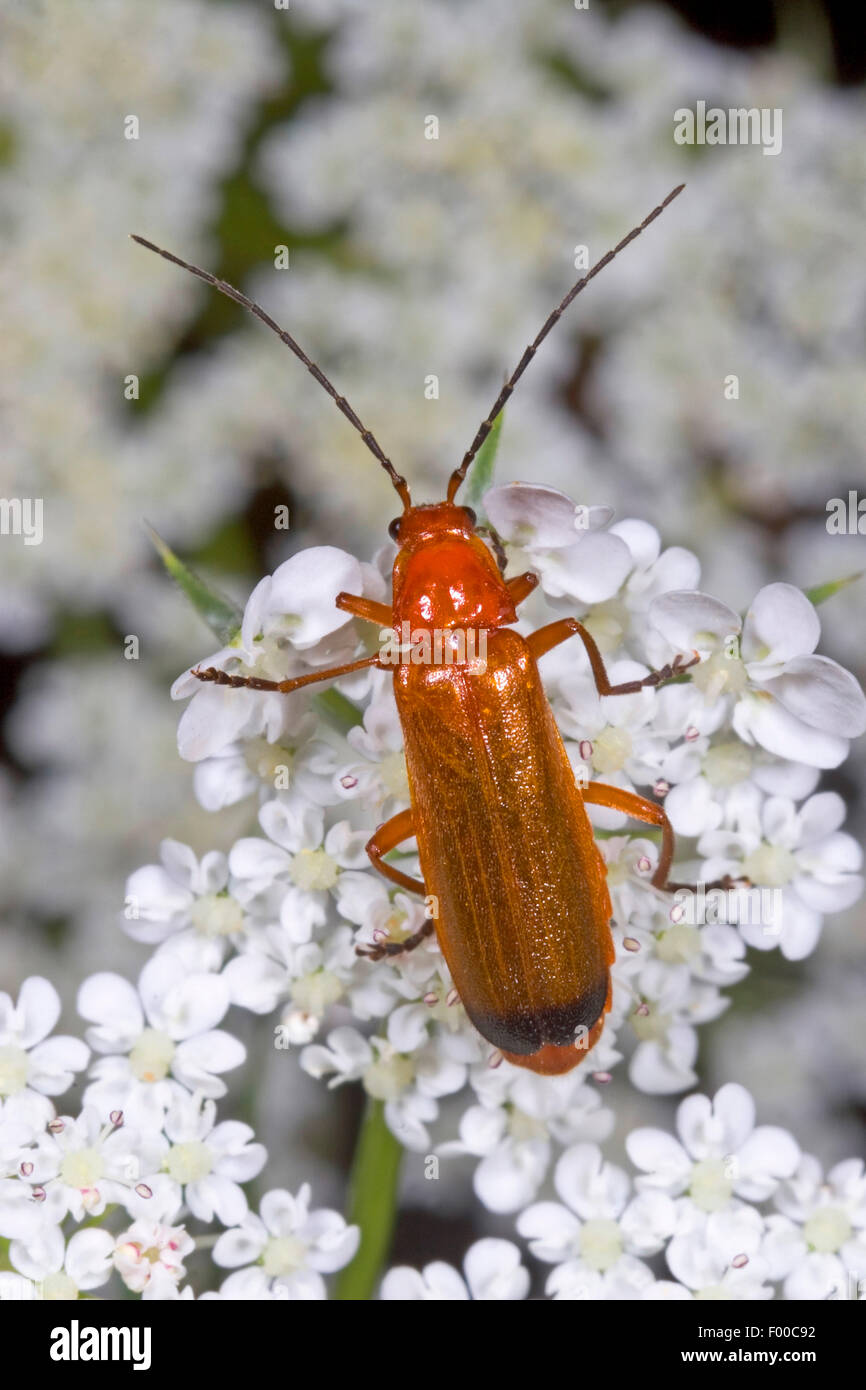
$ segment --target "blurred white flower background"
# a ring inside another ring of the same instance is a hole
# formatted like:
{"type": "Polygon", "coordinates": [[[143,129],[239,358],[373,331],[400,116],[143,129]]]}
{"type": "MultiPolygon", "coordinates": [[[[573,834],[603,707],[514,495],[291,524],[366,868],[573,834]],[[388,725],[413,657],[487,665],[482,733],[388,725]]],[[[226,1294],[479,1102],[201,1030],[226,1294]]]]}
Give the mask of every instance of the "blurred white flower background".
{"type": "Polygon", "coordinates": [[[437,0],[294,0],[288,12],[250,0],[38,0],[6,14],[0,107],[2,498],[43,498],[43,543],[0,535],[0,668],[2,673],[0,1041],[0,1235],[14,1244],[7,1269],[60,1298],[116,1280],[156,1298],[221,1287],[224,1298],[318,1298],[355,1253],[358,1235],[340,1216],[365,1089],[406,1144],[400,1216],[382,1298],[670,1298],[723,1287],[733,1297],[817,1297],[866,1265],[863,1148],[866,1135],[866,918],[859,898],[865,761],[856,696],[826,657],[864,681],[863,579],[811,606],[801,595],[864,570],[864,536],[828,530],[827,503],[861,487],[866,414],[863,86],[840,77],[824,12],[817,6],[755,48],[712,42],[663,6],[437,0]],[[572,280],[581,246],[592,263],[683,179],[685,193],[576,303],[541,351],[505,414],[495,481],[541,485],[615,512],[604,566],[560,554],[555,493],[494,492],[487,505],[513,563],[542,574],[529,620],[583,611],[618,680],[698,646],[706,659],[687,685],[599,702],[570,643],[544,667],[568,749],[622,788],[670,786],[666,809],[706,879],[742,872],[782,892],[778,933],[660,922],[642,882],[658,843],[599,816],[620,935],[620,994],[592,1070],[610,1084],[492,1069],[455,1012],[433,946],[378,972],[354,956],[354,941],[419,926],[420,907],[367,872],[364,840],[407,797],[401,742],[384,680],[362,676],[339,687],[367,711],[347,735],[308,703],[200,687],[180,717],[169,688],[215,641],[163,573],[143,521],[243,609],[261,577],[300,557],[248,602],[243,655],[272,677],[352,658],[362,625],[327,626],[325,599],[345,588],[384,598],[394,495],[355,433],[274,337],[204,286],[129,242],[139,232],[253,293],[336,382],[421,498],[438,498],[504,379],[572,280]],[[673,112],[696,103],[783,111],[783,147],[676,145],[673,112]],[[129,1213],[117,1231],[59,1229],[110,1201],[129,1213]],[[219,1221],[211,1283],[187,1226],[219,1221]],[[280,596],[301,586],[304,629],[286,633],[280,596]],[[743,628],[735,679],[718,645],[743,628]],[[273,797],[274,771],[289,761],[291,793],[273,797]],[[426,1152],[439,1154],[439,1180],[424,1175],[426,1152]],[[635,996],[653,1007],[625,1024],[635,996]],[[273,1010],[288,1046],[274,1048],[273,1010]]]}

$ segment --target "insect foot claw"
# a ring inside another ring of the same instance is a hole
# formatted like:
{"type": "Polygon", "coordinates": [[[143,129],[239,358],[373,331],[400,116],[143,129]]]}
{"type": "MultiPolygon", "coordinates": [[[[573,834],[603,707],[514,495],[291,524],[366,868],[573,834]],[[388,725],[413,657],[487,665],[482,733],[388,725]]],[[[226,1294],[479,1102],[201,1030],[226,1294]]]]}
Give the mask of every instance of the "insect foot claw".
{"type": "Polygon", "coordinates": [[[699,652],[693,649],[692,656],[687,660],[679,654],[675,658],[673,665],[673,673],[678,674],[687,670],[693,666],[700,663],[701,659],[699,652]]]}
{"type": "Polygon", "coordinates": [[[191,674],[201,681],[238,688],[252,684],[250,678],[239,676],[233,676],[218,668],[211,667],[207,668],[193,668],[191,674]]]}
{"type": "Polygon", "coordinates": [[[642,681],[643,685],[656,687],[664,682],[675,678],[701,661],[698,651],[693,651],[692,655],[688,660],[678,653],[673,662],[667,664],[661,668],[652,672],[642,681]]]}
{"type": "Polygon", "coordinates": [[[385,952],[381,947],[369,944],[362,944],[355,947],[355,954],[359,957],[373,961],[377,961],[384,958],[385,952]]]}

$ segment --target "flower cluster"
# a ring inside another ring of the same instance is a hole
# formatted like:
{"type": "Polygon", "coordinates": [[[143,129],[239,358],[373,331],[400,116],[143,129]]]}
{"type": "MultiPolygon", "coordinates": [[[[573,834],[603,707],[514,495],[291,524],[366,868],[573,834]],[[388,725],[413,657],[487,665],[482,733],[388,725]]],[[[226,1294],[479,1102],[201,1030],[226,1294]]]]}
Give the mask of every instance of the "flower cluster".
{"type": "MultiPolygon", "coordinates": [[[[324,696],[315,685],[287,695],[199,683],[190,670],[177,681],[180,752],[196,764],[196,791],[207,809],[245,804],[259,831],[200,857],[176,840],[128,879],[122,922],[127,935],[152,949],[136,984],[105,970],[87,977],[77,993],[86,1038],[49,1037],[60,1012],[56,990],[39,976],[27,981],[17,1002],[0,999],[1,1224],[14,1274],[48,1297],[69,1297],[107,1282],[113,1271],[143,1297],[192,1297],[184,1263],[201,1241],[188,1227],[219,1223],[212,1259],[230,1273],[217,1291],[228,1298],[324,1298],[324,1276],[352,1260],[359,1233],[332,1210],[310,1211],[310,1192],[270,1191],[253,1214],[243,1187],[263,1170],[267,1154],[248,1125],[216,1114],[247,1049],[225,1021],[232,1006],[275,1021],[260,1034],[329,1086],[358,1081],[402,1145],[413,1152],[475,1156],[475,1192],[489,1211],[513,1214],[535,1257],[554,1265],[546,1289],[555,1298],[681,1297],[719,1287],[737,1296],[826,1296],[862,1267],[858,1231],[866,1217],[862,1165],[841,1164],[824,1180],[784,1131],[754,1127],[753,1104],[739,1086],[682,1104],[678,1142],[653,1130],[633,1132],[627,1149],[640,1174],[633,1184],[598,1147],[613,1128],[602,1087],[627,1053],[632,1084],[654,1095],[692,1087],[698,1025],[725,1010],[728,989],[747,973],[746,943],[799,958],[813,950],[824,916],[852,903],[862,887],[857,844],[843,832],[840,798],[816,789],[821,768],[838,764],[866,721],[866,701],[850,674],[815,652],[820,630],[813,605],[790,585],[768,585],[743,619],[698,589],[698,560],[686,549],[663,549],[652,526],[574,503],[553,489],[516,485],[489,489],[483,504],[513,566],[532,566],[541,581],[533,601],[579,611],[603,651],[612,680],[631,680],[696,649],[703,659],[667,687],[599,698],[582,647],[572,643],[542,658],[542,672],[577,775],[666,799],[681,841],[677,878],[739,880],[709,920],[650,885],[660,843],[608,810],[595,815],[614,908],[613,1008],[602,1037],[579,1069],[546,1078],[507,1063],[469,1024],[435,940],[375,963],[355,948],[403,941],[424,923],[422,903],[374,873],[363,849],[373,824],[408,805],[408,781],[388,673],[365,667],[324,696]],[[80,1115],[57,1113],[52,1100],[86,1071],[80,1115]],[[772,890],[772,911],[753,920],[742,895],[772,890]],[[672,1280],[658,1279],[647,1260],[664,1250],[672,1280]],[[132,1223],[116,1231],[100,1222],[115,1207],[132,1223]],[[538,1200],[549,1174],[562,1205],[538,1200]],[[754,1206],[775,1199],[772,1216],[754,1206]]],[[[235,638],[201,664],[268,678],[307,674],[367,652],[379,633],[334,606],[344,589],[384,601],[391,547],[367,564],[329,546],[300,551],[254,589],[235,638]]],[[[483,1239],[466,1255],[465,1279],[445,1265],[390,1272],[383,1298],[523,1298],[530,1284],[516,1247],[483,1239]]]]}
{"type": "MultiPolygon", "coordinates": [[[[199,287],[128,247],[132,228],[204,260],[224,178],[267,95],[291,74],[274,25],[327,27],[325,91],[268,134],[253,156],[261,189],[286,226],[311,234],[291,277],[262,270],[260,295],[327,367],[340,354],[339,383],[420,477],[453,454],[455,421],[476,425],[479,380],[495,392],[503,357],[574,274],[575,240],[600,253],[683,175],[670,130],[684,67],[698,90],[736,106],[785,105],[785,155],[691,150],[688,199],[583,307],[579,419],[562,404],[576,395],[578,347],[538,355],[536,387],[513,411],[503,449],[506,468],[584,487],[598,475],[672,536],[693,537],[735,609],[701,592],[697,559],[640,520],[616,523],[596,507],[578,534],[570,501],[544,488],[497,489],[486,501],[514,568],[534,567],[555,613],[582,613],[618,680],[698,649],[703,659],[682,682],[616,700],[599,700],[577,644],[545,657],[542,671],[576,771],[663,800],[680,839],[679,878],[743,884],[718,898],[670,900],[650,888],[659,842],[608,812],[594,812],[615,908],[615,1007],[595,1054],[569,1077],[543,1079],[501,1063],[468,1024],[433,940],[406,958],[372,966],[354,947],[404,939],[424,921],[417,899],[385,888],[362,851],[373,824],[409,804],[399,725],[385,674],[355,675],[328,697],[215,690],[182,676],[181,754],[193,761],[199,806],[223,813],[224,850],[194,855],[201,828],[174,759],[160,673],[108,651],[84,664],[62,656],[33,670],[5,729],[27,783],[0,782],[13,915],[75,919],[74,950],[101,960],[106,906],[122,854],[133,864],[154,823],[174,837],[128,881],[123,928],[151,953],[136,984],[100,968],[79,989],[87,1040],[50,1036],[60,1004],[39,975],[0,1005],[0,1294],[69,1298],[117,1279],[145,1297],[192,1297],[185,1269],[211,1246],[224,1297],[312,1298],[351,1256],[358,1236],[338,1215],[278,1188],[251,1214],[245,1186],[263,1171],[265,1152],[246,1125],[217,1117],[253,1027],[330,1086],[359,1082],[409,1149],[472,1156],[482,1205],[516,1216],[535,1256],[553,1265],[553,1297],[778,1291],[789,1297],[859,1296],[862,1169],[852,1161],[823,1175],[776,1132],[757,1188],[731,1168],[746,1102],[716,1099],[724,1139],[697,1142],[687,1115],[676,1161],[661,1138],[633,1140],[634,1188],[599,1153],[614,1124],[602,1088],[624,1058],[639,1091],[671,1094],[694,1086],[698,1027],[723,1012],[751,947],[799,960],[813,952],[824,922],[861,893],[860,858],[837,793],[818,787],[863,726],[863,700],[851,676],[817,653],[819,620],[802,592],[773,582],[752,515],[820,510],[863,435],[859,241],[862,96],[831,93],[789,57],[730,55],[639,9],[615,22],[546,0],[520,11],[481,0],[462,16],[440,0],[382,0],[375,23],[346,0],[265,16],[237,3],[156,0],[141,14],[133,67],[112,63],[129,34],[113,0],[51,1],[10,21],[2,170],[9,216],[4,285],[18,330],[2,344],[4,382],[18,404],[6,451],[4,495],[45,495],[45,545],[3,544],[2,647],[17,651],[47,642],[63,605],[110,618],[170,663],[191,641],[148,568],[141,513],[190,546],[219,528],[253,487],[251,463],[284,441],[296,493],[333,520],[351,490],[357,528],[379,516],[355,436],[254,324],[226,334],[212,353],[181,355],[147,412],[121,401],[123,383],[159,368],[194,316],[199,287]],[[85,1081],[83,1110],[56,1108],[77,1076],[85,1081]],[[337,227],[344,242],[338,264],[318,255],[337,227]],[[561,1201],[553,1218],[540,1202],[551,1179],[561,1201]],[[438,112],[438,139],[425,138],[424,111],[438,112]],[[731,371],[743,386],[735,403],[721,389],[731,371]]],[[[254,592],[237,641],[204,662],[267,676],[299,675],[372,650],[373,633],[332,608],[341,587],[384,600],[389,553],[370,564],[323,546],[297,554],[254,592]]],[[[387,1276],[383,1297],[521,1298],[530,1285],[516,1245],[485,1239],[468,1251],[462,1274],[441,1265],[387,1276]]],[[[844,540],[807,521],[776,536],[788,572],[806,584],[857,568],[844,540]]],[[[858,655],[851,588],[826,609],[831,649],[858,655]]],[[[820,1026],[850,1048],[836,989],[824,992],[820,1026]]]]}
{"type": "Polygon", "coordinates": [[[129,1290],[147,1299],[192,1298],[184,1261],[200,1244],[187,1228],[191,1221],[225,1227],[212,1252],[217,1266],[236,1270],[212,1296],[298,1299],[325,1298],[324,1274],[345,1266],[357,1249],[358,1231],[329,1209],[310,1211],[310,1190],[305,1186],[296,1197],[279,1188],[263,1196],[260,1217],[251,1212],[242,1186],[261,1171],[267,1156],[249,1126],[232,1120],[216,1122],[214,1099],[226,1091],[218,1075],[244,1061],[241,1043],[213,1027],[224,1015],[228,1002],[205,976],[184,972],[178,960],[154,957],[141,975],[138,992],[122,977],[103,974],[89,977],[79,991],[79,1012],[92,1023],[85,1043],[71,1036],[50,1036],[61,1011],[57,992],[47,979],[30,977],[16,1000],[0,994],[0,1236],[8,1246],[8,1266],[0,1275],[0,1299],[71,1299],[105,1285],[115,1272],[129,1290]],[[54,1102],[86,1068],[89,1079],[78,1115],[59,1113],[54,1102]]]}
{"type": "MultiPolygon", "coordinates": [[[[713,1097],[691,1095],[677,1110],[677,1136],[650,1127],[632,1131],[627,1140],[628,1155],[638,1174],[635,1178],[605,1160],[598,1145],[584,1142],[567,1147],[557,1162],[553,1182],[558,1201],[537,1202],[521,1212],[515,1224],[533,1256],[551,1268],[543,1287],[553,1300],[787,1299],[800,1300],[860,1300],[866,1299],[866,1168],[859,1158],[839,1163],[825,1176],[817,1159],[801,1153],[790,1133],[773,1126],[755,1126],[754,1104],[742,1085],[727,1084],[713,1097]]],[[[410,1300],[521,1299],[529,1289],[529,1275],[513,1242],[484,1239],[471,1248],[465,1260],[466,1282],[449,1265],[430,1264],[421,1272],[406,1268],[392,1269],[383,1281],[382,1298],[410,1300]]]]}

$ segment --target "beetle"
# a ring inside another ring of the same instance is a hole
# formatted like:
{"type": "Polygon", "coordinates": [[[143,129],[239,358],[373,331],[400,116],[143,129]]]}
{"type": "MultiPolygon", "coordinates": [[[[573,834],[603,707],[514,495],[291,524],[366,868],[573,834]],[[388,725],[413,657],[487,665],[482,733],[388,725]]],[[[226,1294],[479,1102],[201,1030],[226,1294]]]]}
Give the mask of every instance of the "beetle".
{"type": "MultiPolygon", "coordinates": [[[[391,606],[345,592],[336,599],[339,609],[389,631],[476,635],[487,645],[483,663],[473,658],[393,665],[394,691],[404,736],[411,805],[378,827],[366,847],[371,863],[388,880],[437,904],[435,915],[406,940],[357,947],[371,959],[389,958],[413,949],[434,930],[461,1001],[477,1030],[510,1062],[547,1076],[570,1071],[599,1040],[611,1005],[612,913],[605,868],[585,806],[609,807],[661,830],[661,850],[651,885],[669,891],[685,886],[668,882],[675,844],[672,828],[662,806],[637,794],[595,783],[579,788],[538,672],[539,658],[574,635],[583,642],[599,696],[630,694],[676,677],[700,658],[681,657],[641,679],[611,685],[600,650],[578,618],[558,619],[524,638],[514,630],[518,607],[539,582],[532,572],[505,579],[503,559],[483,541],[474,513],[454,500],[472,462],[539,346],[577,294],[679,195],[681,184],[571,288],[524,352],[448,484],[445,501],[413,505],[408,485],[343,396],[303,350],[263,309],[229,284],[138,236],[134,240],[203,280],[250,311],[282,339],[326,390],[386,471],[404,507],[389,529],[397,545],[391,606]],[[386,859],[388,853],[415,837],[423,879],[414,879],[386,859]]],[[[193,671],[202,682],[286,693],[368,667],[388,669],[380,653],[283,682],[232,674],[213,667],[193,671]]]]}

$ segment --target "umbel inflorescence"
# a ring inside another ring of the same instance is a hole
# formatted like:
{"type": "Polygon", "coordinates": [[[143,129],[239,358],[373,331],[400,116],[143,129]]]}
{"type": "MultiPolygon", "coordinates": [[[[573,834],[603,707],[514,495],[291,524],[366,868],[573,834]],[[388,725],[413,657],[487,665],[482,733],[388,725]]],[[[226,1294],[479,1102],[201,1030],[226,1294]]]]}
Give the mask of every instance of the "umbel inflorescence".
{"type": "MultiPolygon", "coordinates": [[[[0,1234],[10,1242],[4,1285],[21,1296],[74,1297],[117,1276],[142,1297],[195,1297],[184,1262],[203,1245],[219,1270],[203,1297],[325,1298],[325,1277],[353,1259],[359,1232],[334,1211],[311,1208],[310,1189],[268,1191],[255,1215],[243,1190],[268,1161],[251,1128],[217,1112],[247,1051],[231,1026],[240,1009],[259,1016],[255,1043],[331,1086],[354,1081],[383,1106],[387,1124],[415,1163],[435,1154],[446,1181],[451,1155],[473,1154],[478,1202],[515,1218],[515,1242],[481,1240],[469,1250],[462,1275],[445,1265],[390,1271],[380,1288],[383,1298],[524,1298],[528,1288],[526,1253],[552,1266],[546,1288],[552,1298],[683,1298],[719,1291],[731,1297],[857,1298],[866,1269],[866,1175],[859,1159],[840,1163],[827,1176],[784,1129],[755,1125],[754,1106],[741,1083],[681,1103],[676,1138],[658,1129],[635,1130],[626,1141],[632,1174],[606,1160],[602,1147],[614,1124],[603,1087],[622,1066],[639,1091],[667,1095],[696,1087],[697,1029],[726,1009],[731,990],[748,972],[746,946],[800,960],[815,948],[825,917],[853,904],[862,889],[859,846],[843,830],[843,801],[820,787],[821,770],[838,766],[864,723],[866,704],[853,676],[816,652],[821,628],[814,605],[790,584],[768,584],[742,617],[701,590],[698,559],[637,519],[613,523],[605,508],[582,509],[553,489],[515,485],[490,489],[483,507],[505,546],[510,573],[531,567],[541,579],[525,629],[545,610],[580,611],[616,680],[633,680],[696,649],[702,660],[673,684],[614,699],[598,698],[581,648],[563,648],[542,660],[542,674],[577,777],[640,790],[663,801],[679,837],[678,878],[702,884],[727,877],[741,885],[719,898],[673,898],[650,886],[659,843],[610,811],[593,811],[612,895],[616,956],[612,1013],[602,1039],[579,1069],[563,1077],[540,1077],[504,1062],[468,1023],[433,936],[411,953],[371,963],[356,947],[405,940],[424,922],[424,904],[375,875],[363,850],[374,826],[409,802],[399,725],[387,673],[367,668],[340,681],[334,696],[301,689],[290,696],[202,685],[187,671],[173,689],[184,700],[178,748],[195,766],[194,791],[207,810],[246,803],[253,833],[200,858],[174,840],[128,880],[122,928],[150,951],[136,985],[109,971],[86,978],[78,992],[86,1039],[51,1037],[60,1006],[50,982],[36,977],[0,1004],[0,1234]],[[84,1074],[82,1113],[65,1114],[60,1097],[84,1074]]],[[[301,550],[253,590],[236,636],[200,664],[273,679],[304,674],[369,653],[372,630],[334,606],[342,590],[385,601],[391,547],[367,563],[330,546],[301,550]]]]}

